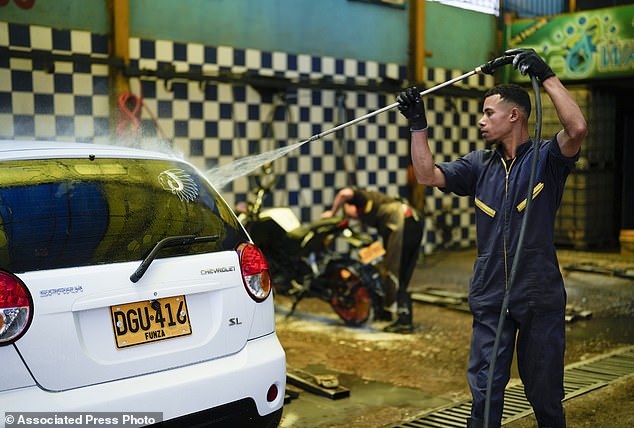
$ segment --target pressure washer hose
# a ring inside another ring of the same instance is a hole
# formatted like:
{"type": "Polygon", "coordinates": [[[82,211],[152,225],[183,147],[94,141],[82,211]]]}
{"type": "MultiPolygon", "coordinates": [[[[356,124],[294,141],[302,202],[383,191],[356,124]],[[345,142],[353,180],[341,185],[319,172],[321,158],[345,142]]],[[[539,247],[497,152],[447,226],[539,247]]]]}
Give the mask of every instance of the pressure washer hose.
{"type": "Polygon", "coordinates": [[[542,117],[542,110],[539,87],[536,77],[531,74],[530,76],[535,98],[536,122],[535,138],[533,142],[533,156],[527,193],[527,202],[524,215],[521,226],[515,254],[510,274],[508,285],[506,289],[500,312],[499,320],[489,365],[485,403],[484,418],[484,427],[488,428],[489,424],[491,393],[496,361],[502,332],[509,303],[510,295],[510,291],[515,281],[518,263],[522,256],[523,244],[528,222],[532,201],[532,191],[534,185],[539,154],[539,146],[541,139],[542,117]]]}

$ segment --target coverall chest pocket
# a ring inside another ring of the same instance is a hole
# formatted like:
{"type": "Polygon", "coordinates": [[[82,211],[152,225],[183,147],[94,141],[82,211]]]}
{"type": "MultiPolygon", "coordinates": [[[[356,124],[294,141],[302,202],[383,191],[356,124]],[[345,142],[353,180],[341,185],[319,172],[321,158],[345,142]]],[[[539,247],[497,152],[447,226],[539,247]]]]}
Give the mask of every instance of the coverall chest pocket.
{"type": "MultiPolygon", "coordinates": [[[[544,183],[542,182],[538,182],[533,189],[532,196],[532,200],[536,200],[534,199],[540,194],[544,187],[544,183]]],[[[517,212],[521,213],[525,210],[527,203],[527,199],[529,198],[527,198],[523,200],[516,206],[517,212]]]]}
{"type": "Polygon", "coordinates": [[[496,217],[497,211],[488,205],[480,199],[477,196],[474,200],[475,205],[478,209],[479,211],[492,219],[496,217]]]}
{"type": "Polygon", "coordinates": [[[491,204],[485,202],[481,199],[475,196],[474,201],[476,209],[476,221],[477,225],[476,229],[478,242],[483,243],[487,241],[487,237],[490,237],[492,233],[494,233],[496,229],[496,224],[500,215],[496,209],[491,206],[491,204]]]}

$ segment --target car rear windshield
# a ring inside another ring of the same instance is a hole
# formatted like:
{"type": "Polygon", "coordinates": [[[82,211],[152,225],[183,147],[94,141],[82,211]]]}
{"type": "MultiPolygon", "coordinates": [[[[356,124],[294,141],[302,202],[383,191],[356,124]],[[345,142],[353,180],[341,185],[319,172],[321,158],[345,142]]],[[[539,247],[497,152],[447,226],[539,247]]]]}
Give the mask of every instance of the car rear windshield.
{"type": "Polygon", "coordinates": [[[237,244],[247,239],[236,218],[219,195],[200,174],[188,164],[174,160],[72,158],[68,159],[19,160],[0,162],[0,266],[12,272],[19,272],[142,260],[161,239],[172,236],[192,235],[199,236],[218,236],[218,240],[210,243],[199,243],[187,246],[166,248],[159,253],[158,258],[235,249],[237,244]]]}

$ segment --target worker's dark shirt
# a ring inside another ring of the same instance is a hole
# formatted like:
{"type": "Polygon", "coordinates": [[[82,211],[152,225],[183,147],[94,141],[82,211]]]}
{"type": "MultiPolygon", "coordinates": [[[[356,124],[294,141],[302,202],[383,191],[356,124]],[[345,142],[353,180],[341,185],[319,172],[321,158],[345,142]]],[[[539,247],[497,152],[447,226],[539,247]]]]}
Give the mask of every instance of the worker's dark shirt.
{"type": "Polygon", "coordinates": [[[354,188],[354,196],[347,202],[357,206],[359,218],[365,225],[376,228],[383,239],[387,240],[390,233],[403,226],[403,203],[398,199],[376,191],[354,188]]]}
{"type": "MultiPolygon", "coordinates": [[[[501,152],[494,150],[477,150],[453,161],[437,164],[445,175],[446,185],[443,191],[473,197],[476,213],[477,241],[478,253],[470,288],[470,304],[473,309],[500,308],[508,282],[526,207],[527,192],[534,144],[530,141],[518,147],[516,158],[507,165],[501,152]]],[[[563,156],[555,137],[549,141],[542,141],[539,148],[539,156],[530,214],[524,239],[524,247],[514,283],[511,288],[509,309],[521,304],[541,310],[562,309],[565,305],[566,296],[554,245],[554,232],[555,216],[563,194],[565,181],[579,155],[569,158],[563,156]]]]}

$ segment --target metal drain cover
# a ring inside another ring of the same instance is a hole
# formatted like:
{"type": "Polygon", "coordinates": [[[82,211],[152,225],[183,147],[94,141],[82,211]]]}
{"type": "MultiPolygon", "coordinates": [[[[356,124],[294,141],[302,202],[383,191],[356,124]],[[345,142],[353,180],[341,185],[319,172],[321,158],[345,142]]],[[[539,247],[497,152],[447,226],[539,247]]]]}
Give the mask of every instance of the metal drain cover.
{"type": "MultiPolygon", "coordinates": [[[[564,373],[564,388],[565,394],[564,401],[594,390],[627,376],[634,374],[634,345],[598,357],[566,366],[564,373]]],[[[469,400],[438,408],[427,412],[411,420],[392,426],[392,428],[424,428],[431,427],[436,428],[465,427],[471,408],[471,401],[469,400]]],[[[527,400],[521,383],[515,383],[508,386],[505,392],[505,401],[502,424],[503,425],[533,413],[532,408],[527,400]]]]}

